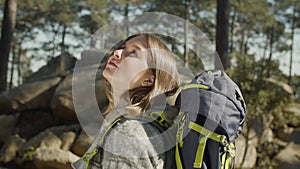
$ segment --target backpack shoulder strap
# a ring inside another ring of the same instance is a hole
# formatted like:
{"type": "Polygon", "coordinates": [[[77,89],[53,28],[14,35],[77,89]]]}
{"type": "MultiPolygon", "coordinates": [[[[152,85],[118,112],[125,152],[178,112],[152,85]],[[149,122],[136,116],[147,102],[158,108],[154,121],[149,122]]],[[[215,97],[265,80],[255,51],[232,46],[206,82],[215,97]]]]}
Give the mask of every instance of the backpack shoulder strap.
{"type": "Polygon", "coordinates": [[[110,132],[112,129],[119,125],[127,120],[136,120],[142,122],[146,122],[150,124],[159,130],[159,132],[164,132],[169,126],[168,122],[167,124],[167,119],[163,111],[155,111],[148,114],[144,114],[140,116],[138,116],[131,118],[127,118],[123,116],[121,116],[114,121],[106,128],[101,137],[99,143],[98,141],[98,146],[91,150],[92,151],[87,152],[83,155],[82,160],[85,164],[85,168],[88,169],[90,168],[90,160],[97,154],[99,150],[98,151],[99,146],[102,146],[105,142],[106,137],[110,132]]]}
{"type": "Polygon", "coordinates": [[[120,123],[125,121],[126,120],[122,117],[120,117],[118,118],[111,123],[105,130],[103,134],[100,139],[100,141],[96,144],[98,145],[94,147],[91,151],[87,152],[83,155],[81,159],[82,159],[82,160],[85,164],[85,168],[88,169],[90,168],[90,160],[97,154],[99,150],[98,151],[98,147],[103,145],[106,137],[111,130],[111,129],[120,124],[120,123]]]}

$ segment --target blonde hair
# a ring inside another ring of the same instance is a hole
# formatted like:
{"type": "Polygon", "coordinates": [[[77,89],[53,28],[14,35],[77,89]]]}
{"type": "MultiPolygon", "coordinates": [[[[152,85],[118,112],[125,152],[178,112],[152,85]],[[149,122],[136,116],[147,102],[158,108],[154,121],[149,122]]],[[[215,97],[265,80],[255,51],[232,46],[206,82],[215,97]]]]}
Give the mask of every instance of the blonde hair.
{"type": "MultiPolygon", "coordinates": [[[[149,51],[147,56],[149,69],[148,71],[152,73],[155,78],[153,86],[147,87],[140,87],[129,90],[129,97],[131,104],[127,106],[128,110],[131,110],[129,116],[135,116],[146,110],[150,107],[150,100],[160,94],[165,94],[166,97],[174,95],[177,91],[179,87],[180,82],[179,81],[179,77],[176,65],[176,60],[173,54],[162,41],[161,39],[153,35],[149,34],[139,34],[128,37],[124,42],[124,43],[131,39],[138,37],[142,37],[146,43],[146,47],[145,45],[142,46],[149,51]]],[[[106,114],[110,112],[110,111],[114,109],[114,105],[112,97],[111,87],[107,80],[103,80],[105,81],[106,94],[109,102],[109,104],[105,113],[106,114]]]]}

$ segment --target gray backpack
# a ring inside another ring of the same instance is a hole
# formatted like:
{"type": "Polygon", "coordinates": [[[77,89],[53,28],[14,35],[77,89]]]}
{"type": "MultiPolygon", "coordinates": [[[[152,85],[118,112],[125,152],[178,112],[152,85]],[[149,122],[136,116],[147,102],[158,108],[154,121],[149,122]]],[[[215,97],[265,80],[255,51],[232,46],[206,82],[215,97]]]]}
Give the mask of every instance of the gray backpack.
{"type": "Polygon", "coordinates": [[[235,149],[234,142],[241,132],[245,119],[246,106],[239,87],[229,78],[225,72],[219,70],[217,71],[206,71],[194,78],[191,83],[185,85],[182,90],[176,101],[176,105],[180,112],[175,123],[178,127],[176,136],[177,142],[175,149],[173,168],[182,169],[191,169],[195,168],[200,169],[226,169],[234,167],[235,149]]]}

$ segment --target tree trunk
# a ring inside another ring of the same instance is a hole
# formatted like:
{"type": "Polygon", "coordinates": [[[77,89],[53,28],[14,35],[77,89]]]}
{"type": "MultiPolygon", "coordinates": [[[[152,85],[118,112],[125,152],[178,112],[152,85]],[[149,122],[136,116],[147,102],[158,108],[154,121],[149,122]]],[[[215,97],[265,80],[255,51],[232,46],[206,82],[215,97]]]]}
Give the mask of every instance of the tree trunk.
{"type": "MultiPolygon", "coordinates": [[[[217,17],[216,36],[216,50],[218,54],[223,65],[224,70],[225,69],[227,69],[231,66],[228,64],[230,64],[228,56],[228,41],[229,13],[229,0],[217,0],[217,17]]],[[[217,63],[214,65],[218,66],[217,63]]]]}
{"type": "Polygon", "coordinates": [[[62,39],[61,44],[61,53],[65,53],[65,38],[67,26],[65,25],[63,25],[62,39]]]}
{"type": "Polygon", "coordinates": [[[245,54],[245,30],[243,30],[245,29],[241,30],[242,31],[241,34],[240,51],[241,57],[243,58],[245,54]]]}
{"type": "Polygon", "coordinates": [[[21,85],[22,81],[21,66],[21,59],[22,49],[21,45],[23,41],[23,37],[18,44],[18,50],[17,59],[17,63],[15,64],[19,65],[17,67],[18,82],[17,80],[18,83],[17,84],[18,86],[21,85]]]}
{"type": "Polygon", "coordinates": [[[233,51],[233,47],[234,41],[233,42],[234,32],[234,26],[235,22],[236,12],[237,11],[235,5],[233,8],[233,14],[231,19],[231,23],[230,36],[230,53],[234,52],[233,51]]]}
{"type": "Polygon", "coordinates": [[[294,37],[295,21],[295,6],[293,9],[292,19],[291,34],[291,41],[290,52],[290,56],[289,71],[288,84],[291,85],[292,83],[292,69],[293,57],[293,53],[294,37]]]}
{"type": "Polygon", "coordinates": [[[245,72],[246,65],[246,61],[247,47],[247,31],[246,31],[243,29],[241,33],[240,51],[241,58],[242,62],[242,71],[241,69],[243,76],[244,74],[243,78],[242,82],[243,81],[245,80],[244,77],[246,77],[246,73],[248,72],[245,72]]]}
{"type": "Polygon", "coordinates": [[[272,60],[273,50],[273,45],[274,41],[273,43],[274,39],[273,41],[274,37],[274,33],[275,29],[274,31],[274,26],[272,26],[270,32],[271,30],[270,34],[270,38],[269,45],[270,49],[268,61],[270,62],[272,60]]]}
{"type": "Polygon", "coordinates": [[[58,24],[57,28],[55,28],[55,24],[51,24],[51,27],[52,31],[54,34],[52,38],[52,43],[51,41],[52,45],[52,49],[51,53],[52,51],[51,55],[52,59],[55,55],[56,47],[55,43],[56,41],[56,39],[57,38],[60,28],[61,25],[58,24]]]}
{"type": "Polygon", "coordinates": [[[96,44],[96,38],[93,37],[95,36],[91,36],[90,41],[90,48],[95,48],[96,44]]]}
{"type": "Polygon", "coordinates": [[[187,44],[188,39],[187,35],[188,37],[189,26],[188,28],[189,16],[190,18],[189,13],[191,2],[191,0],[186,0],[185,5],[185,18],[184,33],[184,59],[185,57],[184,62],[186,67],[190,66],[189,65],[189,58],[188,53],[189,55],[189,50],[187,44]]]}
{"type": "Polygon", "coordinates": [[[13,44],[12,49],[12,57],[11,62],[10,75],[9,86],[9,90],[11,90],[13,86],[14,72],[15,65],[16,61],[16,44],[13,44]]]}
{"type": "Polygon", "coordinates": [[[12,38],[15,26],[16,15],[17,9],[17,0],[6,0],[5,3],[3,19],[2,24],[2,29],[0,43],[0,92],[6,90],[7,88],[7,73],[9,57],[10,50],[12,38]]]}
{"type": "Polygon", "coordinates": [[[270,69],[271,64],[270,66],[271,62],[273,53],[273,51],[274,37],[275,29],[273,25],[270,29],[270,37],[269,46],[270,48],[269,57],[266,64],[267,70],[266,74],[268,78],[269,76],[270,78],[270,71],[271,67],[270,69]]]}
{"type": "Polygon", "coordinates": [[[266,58],[266,53],[268,48],[269,40],[269,34],[270,34],[268,30],[267,35],[264,48],[263,53],[263,60],[267,59],[266,58]]]}
{"type": "MultiPolygon", "coordinates": [[[[126,1],[126,3],[124,11],[124,16],[127,17],[129,13],[129,2],[126,1]]],[[[125,24],[126,30],[126,36],[129,36],[129,24],[126,20],[125,24]]]]}
{"type": "Polygon", "coordinates": [[[262,77],[264,74],[266,70],[267,65],[267,61],[266,57],[269,43],[269,39],[271,34],[271,31],[269,30],[267,30],[266,34],[266,38],[264,44],[265,42],[265,45],[263,51],[261,70],[259,73],[259,77],[260,76],[262,77]]]}

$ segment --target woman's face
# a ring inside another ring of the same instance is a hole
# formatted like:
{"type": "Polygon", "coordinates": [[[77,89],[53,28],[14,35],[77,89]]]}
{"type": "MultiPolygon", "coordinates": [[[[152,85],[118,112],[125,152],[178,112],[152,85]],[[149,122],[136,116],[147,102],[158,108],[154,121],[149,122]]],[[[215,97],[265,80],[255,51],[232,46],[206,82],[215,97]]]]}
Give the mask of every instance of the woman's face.
{"type": "Polygon", "coordinates": [[[116,90],[127,91],[134,88],[145,86],[149,86],[153,85],[154,81],[154,76],[148,72],[147,52],[145,46],[147,46],[145,39],[141,36],[138,36],[131,39],[126,42],[123,49],[119,49],[114,51],[112,55],[109,58],[105,68],[103,72],[103,77],[108,80],[108,81],[112,86],[115,93],[116,90]]]}

